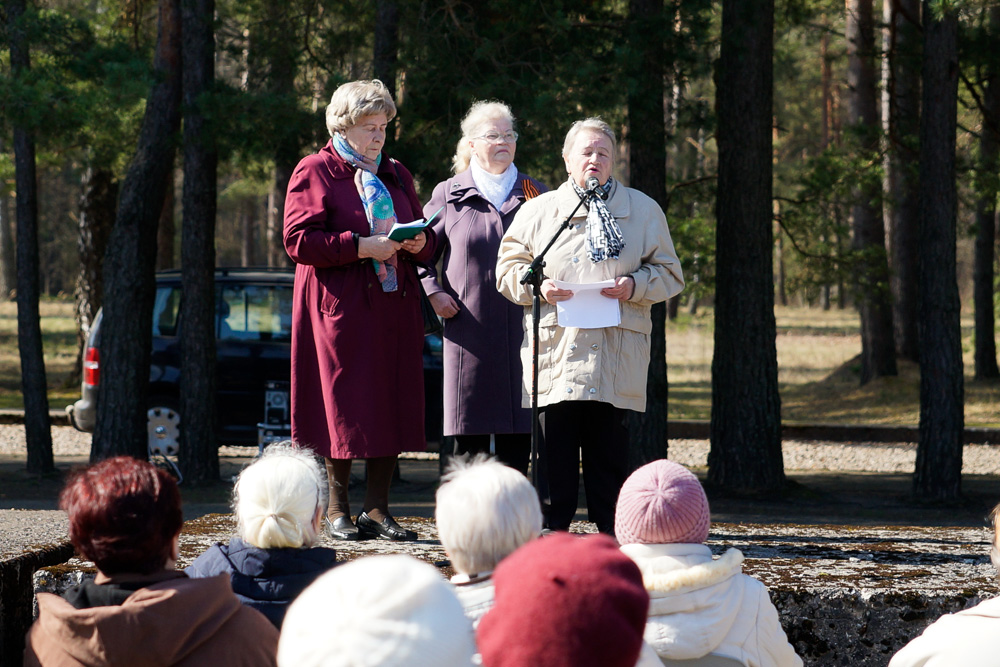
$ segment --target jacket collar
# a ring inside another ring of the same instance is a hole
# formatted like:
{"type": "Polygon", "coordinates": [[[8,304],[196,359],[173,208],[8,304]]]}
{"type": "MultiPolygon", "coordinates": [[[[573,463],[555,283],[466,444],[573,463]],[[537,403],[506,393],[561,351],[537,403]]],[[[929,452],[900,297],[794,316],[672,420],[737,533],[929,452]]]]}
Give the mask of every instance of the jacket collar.
{"type": "Polygon", "coordinates": [[[677,544],[647,545],[643,544],[629,544],[622,547],[622,551],[636,562],[642,572],[645,589],[650,592],[667,593],[689,588],[704,588],[730,578],[742,572],[743,553],[736,549],[729,549],[718,559],[712,559],[710,550],[705,545],[677,544]],[[670,566],[670,560],[696,555],[707,557],[707,561],[691,566],[683,566],[679,560],[675,562],[677,566],[670,566]],[[656,562],[660,558],[667,562],[656,562]]]}
{"type": "MultiPolygon", "coordinates": [[[[355,168],[344,160],[332,145],[332,139],[318,152],[323,158],[332,176],[336,179],[353,179],[355,174],[355,168]]],[[[379,178],[383,180],[387,177],[396,182],[399,181],[392,159],[383,151],[382,158],[376,173],[379,178]]]]}
{"type": "MultiPolygon", "coordinates": [[[[467,168],[452,178],[447,195],[447,203],[456,204],[474,197],[482,197],[475,184],[471,168],[467,168]]],[[[505,214],[525,201],[523,183],[528,177],[518,169],[516,181],[507,199],[501,207],[500,213],[505,214]]]]}
{"type": "MultiPolygon", "coordinates": [[[[618,220],[630,216],[630,199],[627,188],[615,179],[610,196],[605,202],[611,214],[618,220]]],[[[557,190],[558,214],[561,218],[570,214],[579,202],[579,197],[568,181],[562,183],[557,190]]],[[[574,218],[585,218],[587,214],[587,208],[582,206],[574,213],[574,218]]]]}

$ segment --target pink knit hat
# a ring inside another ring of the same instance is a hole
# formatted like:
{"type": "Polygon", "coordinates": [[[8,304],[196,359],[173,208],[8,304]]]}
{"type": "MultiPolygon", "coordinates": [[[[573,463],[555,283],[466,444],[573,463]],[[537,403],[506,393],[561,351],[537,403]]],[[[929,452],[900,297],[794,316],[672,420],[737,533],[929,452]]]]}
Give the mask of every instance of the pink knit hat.
{"type": "Polygon", "coordinates": [[[501,561],[494,574],[495,605],[482,619],[477,631],[477,641],[484,667],[634,667],[640,655],[649,601],[638,566],[619,550],[614,540],[604,534],[582,537],[557,533],[529,542],[501,561]]]}
{"type": "Polygon", "coordinates": [[[615,535],[620,544],[704,543],[708,538],[710,521],[709,504],[705,493],[697,477],[681,465],[662,458],[637,469],[622,486],[617,503],[615,522],[615,535]]]}

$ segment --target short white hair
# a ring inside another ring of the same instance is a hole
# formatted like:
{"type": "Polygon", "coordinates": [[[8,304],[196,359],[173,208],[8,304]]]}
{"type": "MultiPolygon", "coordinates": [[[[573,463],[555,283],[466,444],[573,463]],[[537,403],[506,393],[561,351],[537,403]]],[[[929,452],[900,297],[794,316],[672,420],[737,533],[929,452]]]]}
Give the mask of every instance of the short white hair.
{"type": "Polygon", "coordinates": [[[233,503],[238,533],[243,540],[257,548],[295,548],[313,545],[317,538],[315,518],[325,505],[328,493],[325,473],[317,458],[312,452],[289,441],[269,445],[260,457],[240,473],[233,490],[233,503]]]}
{"type": "Polygon", "coordinates": [[[283,621],[277,653],[278,667],[376,667],[401,666],[412,667],[471,666],[475,649],[473,630],[452,587],[432,565],[403,554],[364,557],[336,567],[315,580],[291,605],[283,621]]]}
{"type": "Polygon", "coordinates": [[[343,84],[336,89],[326,110],[326,124],[331,137],[356,125],[359,119],[373,114],[385,113],[387,120],[392,120],[396,114],[396,107],[387,87],[379,79],[354,81],[343,84]]]}
{"type": "Polygon", "coordinates": [[[602,133],[610,140],[612,147],[612,159],[617,155],[617,142],[614,130],[604,121],[598,117],[590,117],[585,119],[575,121],[571,126],[566,135],[561,155],[565,158],[572,148],[576,138],[579,133],[584,130],[590,130],[602,133]]]}
{"type": "Polygon", "coordinates": [[[508,120],[514,130],[516,120],[509,106],[502,102],[494,100],[490,101],[475,101],[461,122],[462,136],[457,145],[456,153],[453,159],[453,173],[458,174],[469,168],[471,160],[471,149],[469,142],[478,136],[483,126],[490,121],[501,120],[508,120]]]}
{"type": "Polygon", "coordinates": [[[492,571],[502,559],[527,542],[539,536],[542,526],[542,514],[537,493],[524,475],[494,459],[478,456],[470,461],[460,457],[455,459],[444,477],[436,495],[436,516],[439,538],[449,556],[456,571],[463,574],[478,574],[492,571]]]}

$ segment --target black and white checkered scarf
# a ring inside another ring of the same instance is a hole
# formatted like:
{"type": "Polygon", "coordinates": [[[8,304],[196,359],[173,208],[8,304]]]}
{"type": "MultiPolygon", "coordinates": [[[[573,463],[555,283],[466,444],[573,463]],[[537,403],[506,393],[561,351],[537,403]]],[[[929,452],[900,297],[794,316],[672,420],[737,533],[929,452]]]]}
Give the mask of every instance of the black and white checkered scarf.
{"type": "MultiPolygon", "coordinates": [[[[603,261],[608,258],[617,259],[625,245],[620,228],[604,201],[610,196],[614,178],[609,177],[607,183],[600,187],[598,191],[599,197],[591,199],[588,204],[588,212],[586,220],[586,238],[588,254],[592,262],[597,263],[603,261]]],[[[570,182],[578,196],[582,198],[586,197],[586,191],[579,187],[570,177],[570,182]]]]}

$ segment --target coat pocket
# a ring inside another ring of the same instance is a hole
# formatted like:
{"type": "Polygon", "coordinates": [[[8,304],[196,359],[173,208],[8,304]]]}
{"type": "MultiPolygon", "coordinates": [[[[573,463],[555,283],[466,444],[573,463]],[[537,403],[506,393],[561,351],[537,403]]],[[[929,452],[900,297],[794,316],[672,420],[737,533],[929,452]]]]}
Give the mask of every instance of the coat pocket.
{"type": "Polygon", "coordinates": [[[344,288],[345,271],[337,267],[317,268],[315,272],[318,304],[316,309],[325,316],[334,316],[342,309],[341,298],[344,288]]]}

